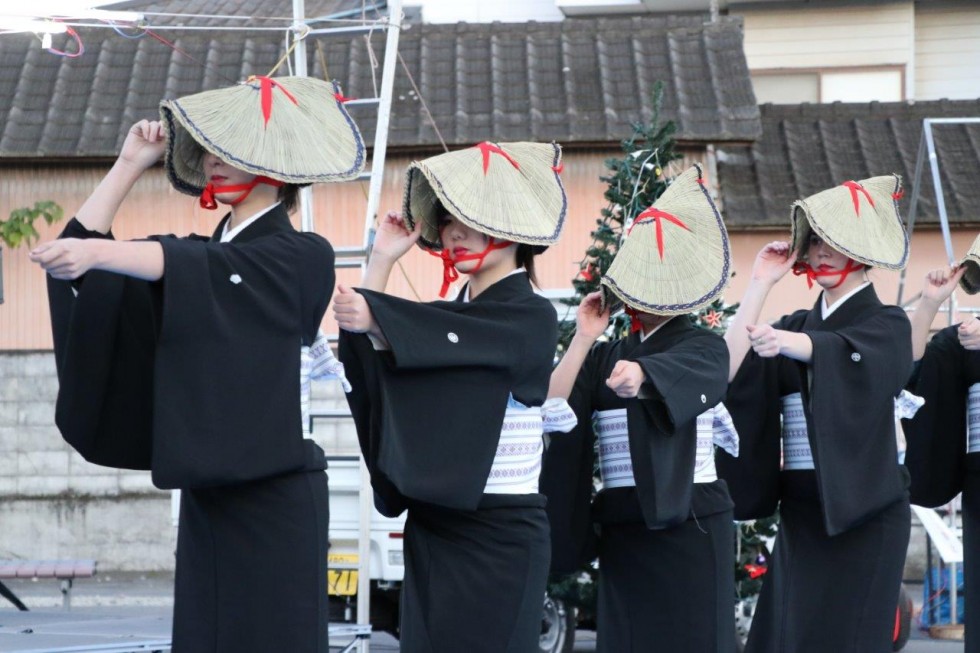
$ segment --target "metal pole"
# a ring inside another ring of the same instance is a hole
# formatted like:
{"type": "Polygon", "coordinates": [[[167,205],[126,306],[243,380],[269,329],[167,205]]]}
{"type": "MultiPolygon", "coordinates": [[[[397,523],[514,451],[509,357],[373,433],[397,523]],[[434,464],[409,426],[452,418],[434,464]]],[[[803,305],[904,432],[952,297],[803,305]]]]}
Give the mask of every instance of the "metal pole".
{"type": "MultiPolygon", "coordinates": [[[[914,175],[912,185],[912,194],[910,200],[910,207],[907,225],[907,231],[910,241],[914,229],[921,186],[922,170],[925,157],[925,152],[927,148],[925,136],[925,128],[923,125],[923,135],[921,139],[917,155],[914,175]]],[[[900,274],[898,293],[896,304],[901,307],[902,303],[907,271],[904,267],[900,274]]]]}
{"type": "MultiPolygon", "coordinates": [[[[294,74],[298,77],[304,77],[308,76],[307,59],[307,52],[305,38],[305,0],[293,0],[293,19],[294,39],[298,33],[304,36],[297,41],[294,51],[294,74]]],[[[300,189],[299,194],[300,199],[301,227],[302,231],[309,232],[314,231],[313,212],[313,195],[311,185],[306,185],[300,189]]]]}
{"type": "Polygon", "coordinates": [[[382,72],[382,84],[372,160],[372,168],[363,238],[364,250],[369,250],[372,240],[371,236],[377,215],[384,172],[384,163],[386,156],[387,140],[391,110],[394,78],[401,24],[403,18],[401,9],[403,0],[392,0],[388,5],[388,21],[384,62],[382,72]]]}
{"type": "Polygon", "coordinates": [[[942,187],[938,164],[938,158],[935,147],[932,131],[932,119],[925,119],[923,126],[923,132],[928,148],[929,159],[939,216],[949,265],[954,265],[954,257],[942,187]]]}

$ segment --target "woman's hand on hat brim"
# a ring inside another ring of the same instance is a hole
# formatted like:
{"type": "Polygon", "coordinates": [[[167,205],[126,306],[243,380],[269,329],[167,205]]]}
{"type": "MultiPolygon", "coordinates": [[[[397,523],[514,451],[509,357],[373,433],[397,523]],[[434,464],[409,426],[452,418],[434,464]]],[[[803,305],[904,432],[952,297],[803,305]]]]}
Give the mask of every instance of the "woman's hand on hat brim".
{"type": "Polygon", "coordinates": [[[758,253],[752,268],[752,280],[772,285],[785,276],[792,269],[799,252],[791,250],[789,242],[783,241],[774,241],[765,245],[758,253]]]}
{"type": "Polygon", "coordinates": [[[124,141],[118,160],[140,170],[146,170],[160,160],[166,150],[166,134],[161,123],[157,121],[141,120],[131,127],[124,141]]]}
{"type": "Polygon", "coordinates": [[[416,222],[413,229],[409,229],[407,222],[401,214],[392,211],[387,213],[384,218],[380,220],[376,231],[372,248],[372,258],[377,257],[393,262],[399,259],[417,243],[421,233],[421,223],[416,222]]]}

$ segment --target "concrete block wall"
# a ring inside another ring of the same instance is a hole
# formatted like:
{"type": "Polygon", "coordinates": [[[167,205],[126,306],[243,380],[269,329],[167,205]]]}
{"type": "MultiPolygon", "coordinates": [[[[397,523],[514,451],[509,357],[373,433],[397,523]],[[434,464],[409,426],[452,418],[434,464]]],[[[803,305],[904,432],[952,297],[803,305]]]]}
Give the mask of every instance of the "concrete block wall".
{"type": "MultiPolygon", "coordinates": [[[[170,492],[154,489],[148,472],[109,469],[86,462],[64,442],[53,422],[57,385],[53,353],[0,353],[0,558],[95,558],[104,570],[137,571],[172,571],[176,532],[172,522],[170,492]]],[[[356,455],[359,447],[353,425],[349,419],[314,419],[313,437],[329,454],[356,455]]],[[[346,401],[338,383],[331,381],[313,383],[312,410],[346,408],[346,401]]],[[[914,519],[905,578],[922,579],[925,560],[925,537],[921,526],[914,519]]]]}
{"type": "MultiPolygon", "coordinates": [[[[58,387],[53,355],[49,352],[0,352],[0,558],[95,558],[102,569],[126,571],[172,571],[176,532],[171,517],[171,492],[155,489],[147,472],[108,468],[88,463],[64,442],[54,423],[54,410],[58,387]]],[[[359,448],[351,420],[321,419],[314,422],[314,437],[329,453],[356,454],[359,448]]],[[[313,408],[346,408],[346,401],[338,383],[329,381],[313,383],[313,408]]]]}

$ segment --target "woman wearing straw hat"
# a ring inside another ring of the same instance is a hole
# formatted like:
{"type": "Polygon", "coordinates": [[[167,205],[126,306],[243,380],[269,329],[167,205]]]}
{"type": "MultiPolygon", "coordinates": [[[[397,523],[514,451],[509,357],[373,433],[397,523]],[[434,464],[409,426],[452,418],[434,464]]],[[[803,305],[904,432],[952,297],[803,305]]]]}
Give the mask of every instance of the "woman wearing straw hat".
{"type": "Polygon", "coordinates": [[[334,309],[341,331],[339,354],[354,388],[348,397],[380,512],[392,516],[408,511],[405,533],[405,576],[401,604],[401,651],[523,653],[537,650],[549,557],[548,525],[538,481],[543,445],[541,434],[575,418],[543,410],[557,339],[557,315],[548,301],[532,292],[533,256],[557,240],[566,216],[566,197],[560,180],[561,152],[557,144],[482,143],[477,146],[411,163],[407,175],[403,218],[390,214],[380,227],[362,284],[355,292],[340,286],[334,309]],[[392,265],[417,242],[444,261],[442,296],[460,272],[470,279],[455,302],[418,303],[383,294],[392,265]]]}
{"type": "Polygon", "coordinates": [[[792,243],[772,242],[757,255],[747,290],[725,338],[731,354],[731,382],[727,402],[741,438],[741,455],[737,460],[719,453],[719,474],[729,482],[739,520],[769,516],[780,506],[780,527],[746,648],[749,652],[800,652],[871,653],[891,651],[896,608],[910,529],[907,471],[898,462],[895,422],[896,401],[911,368],[910,323],[902,309],[881,304],[867,277],[868,268],[902,269],[908,258],[908,240],[897,209],[902,180],[894,175],[846,182],[793,204],[792,243]],[[769,289],[792,269],[823,289],[814,307],[784,316],[771,325],[758,323],[769,289]]]}
{"type": "Polygon", "coordinates": [[[730,247],[724,224],[705,186],[700,167],[694,166],[675,179],[655,204],[637,217],[610,268],[601,280],[602,292],[587,296],[578,309],[576,335],[551,378],[550,397],[568,398],[580,424],[570,436],[552,440],[541,476],[553,532],[553,572],[572,573],[591,559],[590,501],[592,494],[593,451],[597,439],[602,485],[591,511],[599,532],[598,650],[611,652],[647,650],[698,653],[735,651],[733,508],[725,483],[714,472],[714,445],[721,444],[737,455],[738,441],[721,401],[727,388],[728,352],[721,337],[693,326],[687,315],[717,299],[729,280],[730,247]],[[633,332],[623,340],[595,343],[608,326],[610,302],[622,302],[633,318],[633,332]]]}
{"type": "MultiPolygon", "coordinates": [[[[950,297],[958,282],[967,294],[980,293],[980,236],[955,268],[946,267],[931,271],[926,277],[920,300],[912,318],[912,337],[913,355],[917,362],[910,387],[927,401],[914,419],[905,422],[904,428],[908,443],[906,461],[911,477],[910,495],[914,504],[930,507],[945,505],[962,491],[963,513],[965,591],[971,597],[980,595],[980,568],[972,557],[980,542],[980,320],[971,317],[941,330],[929,340],[930,329],[941,304],[950,297]]],[[[974,637],[970,630],[980,623],[980,600],[965,602],[966,652],[973,653],[980,651],[980,635],[974,637]]]]}
{"type": "Polygon", "coordinates": [[[354,177],[361,168],[364,148],[359,133],[329,84],[305,78],[259,78],[238,86],[161,102],[161,122],[140,121],[130,129],[116,163],[57,240],[38,246],[30,256],[47,271],[60,387],[55,419],[64,436],[88,461],[115,467],[150,470],[158,488],[182,488],[177,555],[173,644],[174,652],[279,651],[321,653],[328,651],[326,568],[328,502],[323,450],[303,436],[300,417],[300,345],[312,345],[334,283],[332,247],[322,237],[294,230],[287,213],[299,185],[354,177]],[[211,238],[158,236],[138,241],[114,241],[111,229],[116,212],[136,182],[165,153],[168,178],[178,191],[200,196],[203,208],[229,207],[211,238]]]}

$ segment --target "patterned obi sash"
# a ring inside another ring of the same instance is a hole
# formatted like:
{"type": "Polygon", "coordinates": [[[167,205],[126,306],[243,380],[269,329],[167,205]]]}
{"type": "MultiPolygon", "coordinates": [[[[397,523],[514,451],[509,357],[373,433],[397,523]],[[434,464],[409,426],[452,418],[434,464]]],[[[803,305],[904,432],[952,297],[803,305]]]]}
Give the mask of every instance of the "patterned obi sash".
{"type": "MultiPolygon", "coordinates": [[[[783,470],[810,470],[815,469],[808,435],[808,431],[801,394],[797,392],[782,397],[782,442],[783,470]]],[[[911,418],[924,403],[922,398],[903,390],[894,401],[894,411],[896,423],[902,418],[911,418]]],[[[898,463],[903,464],[905,455],[904,438],[899,438],[898,463]]]]}
{"type": "MultiPolygon", "coordinates": [[[[595,411],[592,424],[598,440],[600,468],[604,489],[636,486],[630,454],[626,409],[595,411]]],[[[738,456],[738,436],[729,413],[723,404],[720,403],[697,417],[696,428],[696,452],[693,483],[709,483],[717,480],[714,458],[714,446],[719,446],[734,456],[738,456]]]]}
{"type": "Polygon", "coordinates": [[[980,452],[980,383],[976,383],[971,385],[968,391],[968,411],[967,416],[968,430],[967,453],[975,453],[980,452]]]}
{"type": "Polygon", "coordinates": [[[568,432],[578,423],[575,415],[565,400],[555,398],[547,400],[542,407],[527,407],[510,396],[496,452],[484,491],[488,494],[537,494],[544,446],[543,434],[557,431],[568,432]]]}

